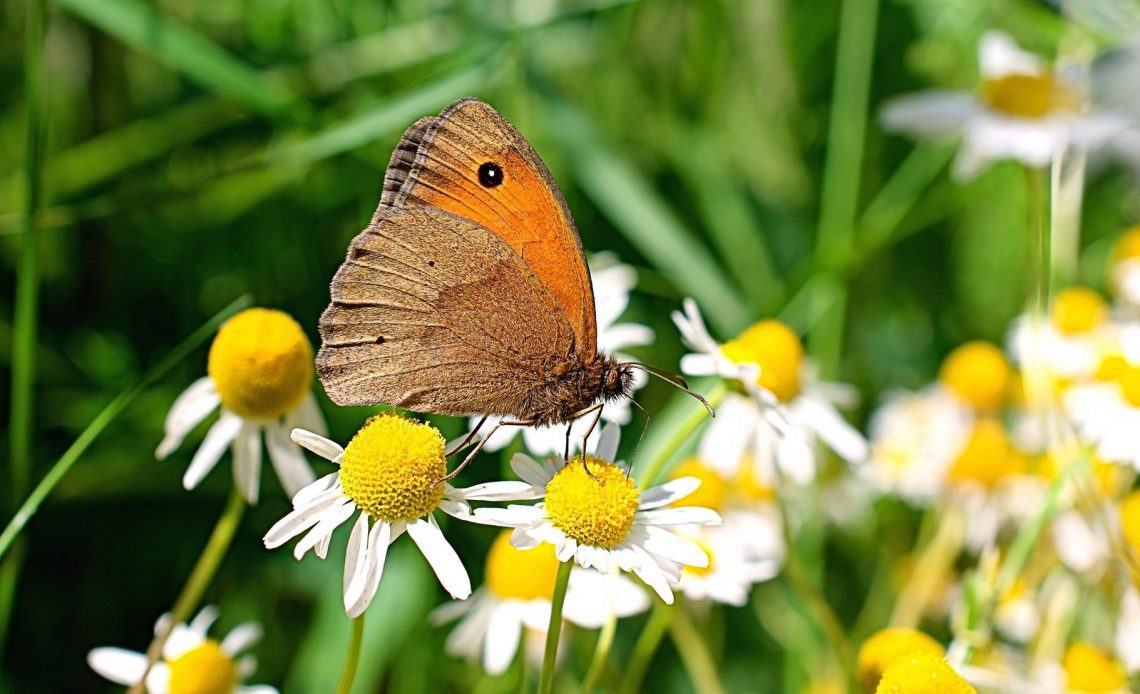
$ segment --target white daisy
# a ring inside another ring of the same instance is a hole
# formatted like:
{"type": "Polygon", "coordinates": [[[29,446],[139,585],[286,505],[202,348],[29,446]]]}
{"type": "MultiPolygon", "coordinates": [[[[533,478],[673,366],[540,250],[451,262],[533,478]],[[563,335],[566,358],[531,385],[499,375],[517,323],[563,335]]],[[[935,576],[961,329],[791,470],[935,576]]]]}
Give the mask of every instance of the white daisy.
{"type": "Polygon", "coordinates": [[[194,428],[220,406],[220,418],[211,427],[182,478],[186,489],[194,489],[216,465],[226,450],[232,448],[234,482],[249,503],[256,504],[259,494],[263,434],[271,463],[289,497],[315,479],[299,448],[290,441],[288,432],[295,426],[322,433],[326,426],[311,391],[313,352],[307,338],[295,320],[280,311],[252,308],[233,316],[220,328],[210,350],[207,376],[194,382],[174,402],[164,424],[165,435],[156,452],[157,459],[164,459],[177,449],[194,428]]]}
{"type": "Polygon", "coordinates": [[[433,515],[437,509],[452,516],[469,519],[470,511],[467,500],[523,499],[530,486],[519,482],[490,483],[462,490],[438,482],[447,474],[444,439],[432,426],[394,414],[381,414],[369,420],[345,447],[306,430],[293,430],[292,437],[297,444],[340,466],[339,471],[328,475],[305,487],[293,499],[294,510],[273,526],[263,538],[266,548],[275,548],[304,533],[293,552],[298,560],[312,548],[322,560],[326,555],[333,531],[360,511],[351,533],[345,559],[343,594],[346,613],[353,619],[364,612],[377,592],[389,545],[406,531],[424,555],[444,588],[454,597],[464,599],[472,593],[469,577],[454,549],[445,538],[433,515]]]}
{"type": "Polygon", "coordinates": [[[707,567],[685,566],[676,585],[689,600],[717,602],[742,607],[747,602],[750,588],[755,584],[772,579],[779,573],[783,557],[783,543],[777,523],[757,523],[755,514],[725,512],[722,526],[696,528],[694,534],[686,536],[704,550],[709,559],[707,567]],[[756,552],[755,548],[762,542],[768,546],[767,551],[756,552]]]}
{"type": "Polygon", "coordinates": [[[924,506],[936,499],[942,490],[945,473],[968,439],[973,423],[973,415],[961,401],[944,388],[935,386],[916,392],[898,391],[888,394],[883,405],[872,415],[869,426],[870,438],[870,456],[867,464],[857,470],[879,493],[896,495],[912,504],[924,506]]]}
{"type": "Polygon", "coordinates": [[[1140,361],[1127,354],[1120,356],[1109,356],[1100,364],[1096,378],[1081,382],[1066,389],[1061,397],[1064,409],[1075,425],[1081,439],[1095,447],[1097,456],[1104,460],[1129,465],[1140,470],[1140,439],[1135,433],[1140,427],[1140,361]]]}
{"type": "Polygon", "coordinates": [[[602,431],[594,455],[574,457],[567,463],[558,456],[550,456],[541,464],[521,454],[513,457],[511,467],[531,488],[515,499],[542,497],[543,501],[530,506],[512,505],[507,508],[476,508],[471,520],[515,529],[512,535],[512,544],[521,549],[535,547],[544,542],[555,545],[558,561],[575,560],[580,566],[608,573],[618,569],[634,573],[668,603],[674,601],[669,582],[679,580],[683,566],[707,566],[709,560],[702,548],[670,531],[671,526],[719,524],[719,514],[709,509],[697,507],[663,508],[699,487],[699,481],[688,477],[640,491],[624,467],[612,461],[617,449],[619,435],[617,427],[609,424],[602,431]]]}
{"type": "MultiPolygon", "coordinates": [[[[176,624],[164,646],[161,659],[152,666],[146,677],[146,690],[151,694],[190,692],[201,694],[276,694],[277,690],[269,685],[245,685],[241,683],[256,670],[256,659],[253,655],[238,656],[261,638],[262,630],[258,623],[248,622],[237,626],[219,642],[207,637],[208,630],[218,616],[217,608],[208,605],[188,624],[176,624]]],[[[114,647],[100,647],[92,650],[87,658],[89,666],[104,678],[125,686],[134,686],[142,679],[147,663],[146,654],[114,647]]],[[[171,616],[165,615],[156,624],[155,633],[161,633],[171,616]]]]}
{"type": "Polygon", "coordinates": [[[853,463],[864,462],[868,453],[867,441],[840,414],[836,405],[853,405],[858,393],[847,385],[819,382],[813,365],[805,359],[800,339],[783,324],[773,320],[762,321],[749,328],[736,339],[722,345],[711,337],[693,299],[683,301],[683,312],[674,312],[673,319],[686,343],[694,352],[683,357],[681,363],[682,373],[695,376],[716,375],[739,382],[751,397],[725,396],[704,437],[718,442],[720,450],[703,458],[713,464],[737,465],[747,452],[768,477],[778,469],[799,485],[814,480],[816,463],[815,442],[820,440],[843,459],[853,463]]]}
{"type": "MultiPolygon", "coordinates": [[[[506,531],[494,542],[487,558],[485,584],[474,592],[469,600],[446,603],[432,612],[432,619],[436,624],[461,619],[447,639],[446,648],[450,654],[481,663],[484,670],[493,675],[504,673],[515,657],[524,638],[544,636],[550,620],[551,601],[558,565],[552,546],[544,544],[521,551],[510,544],[511,531],[506,531]]],[[[645,611],[650,606],[647,593],[623,575],[606,575],[592,570],[575,568],[571,572],[563,610],[564,619],[581,627],[591,629],[601,628],[612,612],[619,619],[645,611]]],[[[540,665],[542,652],[539,648],[534,666],[540,665]]]]}
{"type": "Polygon", "coordinates": [[[1021,50],[1008,35],[992,31],[984,35],[979,44],[979,66],[983,82],[980,92],[934,90],[895,99],[884,108],[881,119],[885,128],[906,133],[919,138],[962,137],[962,142],[952,171],[961,180],[971,179],[996,160],[1015,159],[1030,167],[1044,167],[1069,146],[1090,149],[1108,144],[1112,138],[1128,129],[1128,120],[1110,112],[1087,112],[1083,87],[1075,75],[1052,72],[1039,57],[1021,50]]]}
{"type": "MultiPolygon", "coordinates": [[[[653,331],[646,326],[632,323],[616,323],[628,305],[630,293],[638,280],[633,267],[619,263],[611,253],[598,253],[591,258],[590,269],[595,301],[598,350],[629,360],[621,351],[627,348],[648,345],[653,341],[653,331]]],[[[567,426],[559,425],[540,427],[503,427],[496,430],[484,443],[484,450],[495,451],[506,447],[521,430],[526,449],[536,455],[564,454],[567,440],[567,426]]],[[[621,399],[608,405],[602,410],[601,420],[620,425],[627,424],[632,417],[629,399],[621,399]]],[[[579,446],[594,415],[590,415],[576,420],[569,425],[571,450],[579,446]]],[[[635,392],[645,385],[647,377],[643,371],[637,369],[632,376],[632,387],[635,392]]],[[[488,417],[481,430],[489,431],[500,418],[488,417]]],[[[472,428],[478,425],[481,417],[472,417],[468,425],[472,428]]]]}
{"type": "Polygon", "coordinates": [[[1014,364],[1041,364],[1053,378],[1070,380],[1089,377],[1095,374],[1100,362],[1112,343],[1108,307],[1104,300],[1094,291],[1079,286],[1059,291],[1053,298],[1050,320],[1035,327],[1028,316],[1022,316],[1015,320],[1009,343],[1014,364]]]}

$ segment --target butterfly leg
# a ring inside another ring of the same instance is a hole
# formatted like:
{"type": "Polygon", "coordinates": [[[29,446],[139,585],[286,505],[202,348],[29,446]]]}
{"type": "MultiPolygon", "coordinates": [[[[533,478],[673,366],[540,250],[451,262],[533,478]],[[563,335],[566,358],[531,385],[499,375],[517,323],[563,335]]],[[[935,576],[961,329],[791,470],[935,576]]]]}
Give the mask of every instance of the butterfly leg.
{"type": "Polygon", "coordinates": [[[587,441],[599,422],[602,413],[603,403],[597,403],[582,411],[579,416],[584,416],[593,412],[594,416],[582,439],[581,453],[583,457],[583,466],[587,474],[595,480],[600,479],[590,471],[585,455],[587,441]]]}
{"type": "Polygon", "coordinates": [[[462,462],[452,471],[435,482],[433,486],[449,481],[455,477],[475,459],[486,443],[495,433],[501,426],[531,426],[536,423],[533,421],[509,421],[499,420],[491,429],[486,436],[480,439],[475,446],[466,456],[462,462]]]}
{"type": "Polygon", "coordinates": [[[564,463],[569,463],[569,452],[570,442],[572,430],[572,424],[567,424],[565,436],[564,459],[564,463]]]}
{"type": "Polygon", "coordinates": [[[479,431],[486,422],[488,416],[483,416],[466,436],[456,445],[449,446],[445,454],[448,457],[452,456],[468,447],[477,435],[479,431]]]}

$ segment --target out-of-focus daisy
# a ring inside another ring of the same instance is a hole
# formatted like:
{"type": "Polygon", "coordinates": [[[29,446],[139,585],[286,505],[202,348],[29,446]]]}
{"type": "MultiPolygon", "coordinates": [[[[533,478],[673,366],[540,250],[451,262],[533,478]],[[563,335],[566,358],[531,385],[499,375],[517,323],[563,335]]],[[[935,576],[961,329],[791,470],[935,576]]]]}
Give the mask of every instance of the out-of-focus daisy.
{"type": "Polygon", "coordinates": [[[945,656],[945,651],[940,643],[928,635],[913,628],[896,626],[886,628],[877,632],[865,641],[859,650],[857,662],[857,675],[864,692],[874,692],[879,685],[884,672],[899,659],[915,654],[927,654],[941,658],[945,656]]]}
{"type": "Polygon", "coordinates": [[[845,385],[819,382],[813,365],[805,358],[801,341],[786,325],[774,320],[762,321],[747,329],[737,338],[721,345],[710,336],[694,300],[686,299],[683,304],[684,312],[674,312],[673,319],[688,346],[695,351],[682,357],[681,368],[686,375],[716,375],[739,382],[751,397],[726,396],[704,437],[722,440],[723,451],[708,459],[737,462],[749,451],[758,465],[767,466],[774,472],[776,467],[798,484],[806,484],[814,478],[816,463],[813,448],[817,438],[848,462],[860,463],[867,457],[867,443],[860,433],[845,420],[836,408],[837,404],[851,405],[856,398],[854,391],[845,385]]]}
{"type": "MultiPolygon", "coordinates": [[[[256,670],[256,658],[251,655],[239,655],[260,640],[262,629],[257,623],[247,622],[236,627],[220,641],[208,638],[207,632],[218,616],[217,609],[209,605],[187,624],[176,624],[164,646],[161,659],[152,666],[146,677],[146,690],[151,694],[274,694],[278,691],[269,685],[245,685],[241,684],[256,670]]],[[[132,686],[139,683],[146,669],[147,657],[143,653],[112,647],[98,647],[88,654],[88,665],[100,675],[118,684],[132,686]]],[[[170,616],[165,614],[156,625],[155,632],[160,634],[170,616]]]]}
{"type": "Polygon", "coordinates": [[[991,343],[979,340],[965,343],[951,351],[943,361],[939,374],[939,384],[972,410],[982,413],[993,413],[1008,403],[1015,379],[1011,366],[999,347],[991,343]]]}
{"type": "MultiPolygon", "coordinates": [[[[601,253],[593,256],[589,263],[594,294],[599,350],[628,359],[621,350],[651,344],[654,332],[645,325],[617,322],[629,303],[630,293],[637,281],[637,275],[632,267],[617,262],[616,257],[609,253],[601,253]]],[[[502,427],[486,440],[484,450],[495,451],[507,446],[521,430],[526,449],[535,455],[564,454],[567,437],[567,426],[561,425],[540,427],[502,427]]],[[[606,406],[600,415],[603,421],[619,425],[627,424],[631,418],[631,400],[623,398],[606,406]]],[[[589,415],[570,423],[570,446],[579,446],[593,416],[589,415]]],[[[633,375],[632,388],[635,392],[646,384],[646,374],[638,369],[633,375]]],[[[481,430],[489,431],[497,419],[489,417],[481,430]]],[[[470,427],[475,427],[481,418],[473,417],[470,421],[470,427]]]]}
{"type": "Polygon", "coordinates": [[[1128,121],[1111,113],[1088,112],[1082,86],[1069,75],[1054,72],[1037,56],[1023,51],[1005,34],[990,31],[983,35],[979,44],[979,66],[983,83],[977,92],[934,90],[895,99],[884,108],[880,118],[886,129],[903,132],[919,138],[961,137],[962,141],[953,168],[954,175],[963,180],[971,179],[996,160],[1015,159],[1029,167],[1043,167],[1050,164],[1056,154],[1069,146],[1091,149],[1106,144],[1115,135],[1126,129],[1128,121]]]}
{"type": "MultiPolygon", "coordinates": [[[[755,553],[750,551],[747,543],[741,541],[748,530],[748,517],[741,517],[737,523],[727,519],[724,525],[704,528],[688,538],[704,550],[709,559],[706,567],[685,566],[677,585],[681,592],[691,601],[707,600],[742,607],[747,603],[750,588],[755,584],[771,579],[778,574],[781,564],[782,556],[757,557],[755,553]]],[[[769,537],[774,549],[783,547],[778,537],[769,537]]],[[[774,528],[770,525],[762,525],[761,533],[774,528]]]]}
{"type": "Polygon", "coordinates": [[[691,493],[701,484],[694,478],[679,479],[641,491],[622,465],[614,461],[620,436],[616,426],[608,425],[602,431],[594,455],[579,455],[566,462],[559,456],[548,456],[543,464],[520,454],[511,459],[512,470],[531,487],[517,499],[540,497],[544,500],[534,505],[512,505],[506,508],[482,508],[474,510],[474,520],[513,529],[511,543],[522,550],[545,543],[554,544],[559,562],[574,561],[584,568],[594,568],[607,575],[617,569],[635,574],[670,605],[674,598],[669,583],[679,581],[683,566],[708,567],[708,557],[701,547],[671,531],[678,526],[719,524],[720,516],[711,509],[696,507],[664,508],[691,493]]]}
{"type": "Polygon", "coordinates": [[[872,415],[869,426],[871,452],[867,464],[859,468],[859,474],[881,493],[896,495],[915,505],[925,505],[936,499],[944,484],[944,474],[968,439],[973,425],[973,414],[960,399],[944,388],[935,386],[918,392],[895,392],[888,395],[883,405],[872,415]]]}
{"type": "Polygon", "coordinates": [[[234,482],[248,502],[258,502],[263,434],[271,463],[289,497],[315,479],[299,448],[289,440],[289,431],[296,426],[323,433],[325,424],[311,391],[313,354],[311,345],[295,319],[280,311],[252,307],[228,319],[219,330],[209,352],[207,376],[195,381],[175,401],[165,421],[165,436],[155,454],[161,460],[172,454],[195,427],[220,406],[221,411],[192,460],[182,480],[186,489],[194,489],[213,468],[232,445],[234,482]]]}
{"type": "MultiPolygon", "coordinates": [[[[1128,682],[1129,674],[1128,670],[1111,648],[1084,641],[1076,641],[1068,646],[1059,662],[1040,663],[1037,667],[1032,681],[1038,686],[1030,691],[1046,694],[1126,694],[1130,692],[1128,682]]],[[[1140,635],[1132,634],[1133,639],[1140,635]]]]}
{"type": "Polygon", "coordinates": [[[1073,287],[1058,292],[1053,299],[1049,321],[1036,327],[1028,316],[1023,316],[1016,321],[1010,340],[1011,351],[1015,362],[1020,365],[1041,364],[1052,378],[1063,383],[1093,375],[1111,343],[1109,332],[1105,330],[1109,320],[1109,309],[1105,301],[1093,290],[1081,287],[1073,287]]]}
{"type": "Polygon", "coordinates": [[[1140,470],[1140,436],[1136,435],[1140,425],[1140,355],[1130,355],[1126,354],[1108,356],[1101,363],[1095,378],[1074,385],[1066,389],[1062,397],[1064,409],[1075,424],[1082,440],[1095,446],[1097,455],[1105,460],[1130,465],[1140,470]]]}
{"type": "Polygon", "coordinates": [[[1126,305],[1132,310],[1140,309],[1140,226],[1136,226],[1123,233],[1116,241],[1111,252],[1108,276],[1114,292],[1122,304],[1126,305]]]}
{"type": "MultiPolygon", "coordinates": [[[[1091,470],[1090,480],[1078,486],[1072,478],[1062,491],[1061,498],[1062,507],[1051,522],[1051,534],[1055,551],[1062,562],[1070,569],[1093,583],[1099,580],[1118,558],[1113,547],[1113,538],[1132,523],[1136,532],[1140,533],[1140,506],[1136,507],[1137,515],[1131,519],[1123,512],[1127,504],[1116,505],[1121,493],[1129,487],[1134,476],[1129,468],[1103,461],[1093,456],[1089,463],[1091,470]],[[1079,488],[1087,490],[1084,494],[1077,493],[1079,488]]],[[[1054,480],[1059,472],[1052,463],[1043,466],[1047,479],[1054,480]]],[[[1140,495],[1135,498],[1140,503],[1140,495]]]]}
{"type": "Polygon", "coordinates": [[[875,690],[876,694],[977,694],[977,690],[950,665],[944,656],[932,653],[918,651],[910,653],[899,658],[886,668],[875,690]]]}
{"type": "MultiPolygon", "coordinates": [[[[493,544],[486,560],[484,585],[475,591],[469,600],[449,602],[433,612],[432,620],[440,623],[463,617],[446,641],[448,653],[481,663],[484,670],[493,675],[504,673],[515,657],[524,637],[534,634],[544,635],[549,624],[552,596],[558,565],[552,545],[542,544],[530,549],[518,549],[510,544],[511,531],[504,531],[493,544]]],[[[649,607],[649,599],[645,591],[621,575],[608,576],[595,571],[575,567],[571,574],[563,610],[563,619],[585,628],[600,628],[612,613],[619,618],[643,612],[649,607]]],[[[536,664],[541,664],[541,649],[536,664]]]]}
{"type": "Polygon", "coordinates": [[[343,592],[346,612],[353,619],[363,613],[377,592],[389,545],[406,531],[419,548],[448,593],[463,600],[471,594],[470,578],[455,551],[444,536],[433,515],[437,509],[455,517],[469,518],[468,500],[493,500],[501,498],[524,498],[529,486],[516,482],[490,483],[462,490],[439,482],[447,473],[444,440],[437,430],[429,425],[395,414],[381,414],[367,421],[345,448],[319,435],[299,429],[292,432],[294,442],[341,467],[301,490],[293,499],[294,510],[273,526],[263,538],[266,548],[275,548],[303,533],[293,552],[298,560],[311,548],[324,559],[333,531],[360,511],[349,538],[345,561],[343,592]]]}
{"type": "Polygon", "coordinates": [[[996,418],[984,417],[975,421],[968,440],[945,473],[946,503],[961,512],[966,520],[966,546],[976,553],[994,542],[1003,527],[1026,518],[1036,510],[1044,492],[1044,481],[1033,469],[1031,460],[1015,447],[1005,426],[996,418]]]}

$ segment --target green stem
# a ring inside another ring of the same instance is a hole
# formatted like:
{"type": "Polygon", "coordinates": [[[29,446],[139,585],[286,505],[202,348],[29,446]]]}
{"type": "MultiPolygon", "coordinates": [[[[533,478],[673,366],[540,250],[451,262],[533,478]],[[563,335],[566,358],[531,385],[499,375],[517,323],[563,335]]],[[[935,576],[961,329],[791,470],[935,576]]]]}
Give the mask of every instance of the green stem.
{"type": "Polygon", "coordinates": [[[642,690],[642,682],[650,664],[673,618],[674,608],[659,601],[655,601],[649,619],[639,636],[625,668],[625,675],[619,691],[623,694],[634,694],[642,690]]]}
{"type": "Polygon", "coordinates": [[[163,376],[201,344],[214,334],[221,323],[234,313],[251,304],[249,295],[241,297],[220,311],[172,350],[157,364],[112,400],[88,425],[42,479],[20,507],[0,536],[0,559],[9,551],[14,541],[42,504],[67,473],[108,425],[144,390],[163,376]]]}
{"type": "Polygon", "coordinates": [[[343,667],[341,677],[337,685],[336,694],[349,694],[358,668],[363,637],[365,613],[353,619],[350,640],[343,667]]]}
{"type": "MultiPolygon", "coordinates": [[[[879,0],[843,0],[840,16],[831,111],[829,116],[828,143],[821,187],[820,215],[815,254],[825,267],[835,268],[847,264],[854,251],[854,236],[864,148],[864,142],[874,51],[879,0]]],[[[830,320],[821,321],[813,331],[811,349],[825,374],[833,372],[838,366],[842,340],[846,290],[842,288],[828,313],[830,320]]]]}
{"type": "Polygon", "coordinates": [[[552,693],[558,648],[562,624],[562,612],[569,580],[574,560],[561,562],[557,574],[552,599],[550,618],[547,633],[539,690],[541,694],[548,694],[552,693]]]}
{"type": "Polygon", "coordinates": [[[609,653],[612,647],[616,631],[617,619],[616,611],[612,604],[609,613],[598,639],[593,657],[580,691],[586,694],[592,691],[597,684],[608,660],[609,653]]]}
{"type": "Polygon", "coordinates": [[[1028,311],[1030,318],[1034,320],[1044,319],[1047,313],[1050,284],[1051,241],[1046,218],[1049,203],[1048,198],[1048,170],[1041,168],[1025,167],[1026,183],[1026,204],[1030,251],[1028,311]]]}
{"type": "Polygon", "coordinates": [[[12,377],[10,396],[10,440],[12,505],[16,504],[26,491],[31,474],[31,458],[33,387],[35,381],[39,275],[38,240],[36,218],[42,196],[43,120],[43,40],[45,16],[44,0],[29,0],[26,4],[26,34],[24,79],[26,122],[24,167],[25,189],[20,246],[19,267],[14,295],[13,336],[11,361],[12,377]]]}
{"type": "Polygon", "coordinates": [[[699,694],[724,694],[725,691],[717,673],[717,668],[704,642],[683,606],[679,606],[674,611],[673,618],[669,624],[669,632],[694,687],[699,694]]]}
{"type": "Polygon", "coordinates": [[[159,658],[163,648],[175,625],[186,622],[199,604],[204,592],[213,578],[231,543],[246,506],[245,501],[235,484],[231,489],[226,506],[179,596],[163,629],[157,633],[147,650],[147,664],[141,679],[129,689],[128,694],[142,694],[146,676],[159,658]]]}

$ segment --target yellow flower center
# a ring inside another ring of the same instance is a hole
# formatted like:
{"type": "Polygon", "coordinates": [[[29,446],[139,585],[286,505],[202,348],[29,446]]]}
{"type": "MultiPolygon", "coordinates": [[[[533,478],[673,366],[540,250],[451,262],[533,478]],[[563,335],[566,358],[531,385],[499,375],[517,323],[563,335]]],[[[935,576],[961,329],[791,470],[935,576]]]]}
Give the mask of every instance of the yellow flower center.
{"type": "Polygon", "coordinates": [[[989,342],[975,341],[961,345],[950,353],[943,362],[940,373],[940,379],[945,386],[963,400],[979,410],[988,411],[997,409],[1004,403],[1013,379],[1010,366],[999,348],[989,342]]]}
{"type": "Polygon", "coordinates": [[[1104,358],[1098,367],[1097,378],[1101,380],[1115,383],[1120,390],[1121,395],[1127,403],[1134,407],[1140,407],[1140,365],[1133,365],[1120,355],[1111,355],[1104,358]]]}
{"type": "Polygon", "coordinates": [[[1108,316],[1108,309],[1104,300],[1094,291],[1081,287],[1074,287],[1058,292],[1054,298],[1051,315],[1054,326],[1061,332],[1067,335],[1074,335],[1087,332],[1103,324],[1108,316]]]}
{"type": "Polygon", "coordinates": [[[499,598],[524,600],[551,599],[559,563],[554,553],[554,544],[543,543],[532,549],[517,549],[510,542],[511,530],[501,532],[494,542],[487,557],[485,569],[485,581],[489,590],[499,598]]]}
{"type": "Polygon", "coordinates": [[[977,690],[958,674],[946,661],[942,655],[930,653],[912,653],[898,659],[885,670],[876,690],[876,694],[977,694],[977,690]]]}
{"type": "Polygon", "coordinates": [[[865,641],[859,651],[857,668],[859,680],[866,692],[874,692],[885,670],[902,657],[916,653],[925,653],[940,657],[944,655],[944,650],[936,640],[924,633],[909,627],[889,627],[878,632],[865,641]]]}
{"type": "Polygon", "coordinates": [[[1080,106],[1079,96],[1072,88],[1054,79],[1052,75],[1009,74],[1001,77],[985,81],[982,86],[983,99],[990,108],[1000,113],[1018,118],[1033,119],[1042,118],[1056,111],[1076,111],[1080,106]]]}
{"type": "Polygon", "coordinates": [[[947,480],[951,482],[962,482],[971,481],[991,489],[1004,479],[1012,475],[1023,474],[1028,471],[1030,461],[1013,447],[1004,426],[996,419],[980,419],[975,425],[969,440],[947,473],[947,480]]]}
{"type": "Polygon", "coordinates": [[[441,434],[430,425],[395,414],[382,414],[369,419],[346,447],[340,471],[340,479],[346,496],[374,519],[390,522],[416,519],[429,514],[440,502],[444,493],[444,484],[435,484],[446,475],[445,443],[441,434]]]}
{"type": "Polygon", "coordinates": [[[1111,252],[1110,256],[1112,264],[1128,259],[1140,257],[1140,225],[1131,228],[1121,235],[1114,245],[1111,252]]]}
{"type": "Polygon", "coordinates": [[[1119,509],[1122,532],[1125,540],[1135,553],[1140,557],[1140,491],[1135,491],[1125,497],[1121,504],[1119,509]]]}
{"type": "Polygon", "coordinates": [[[740,468],[735,481],[734,490],[744,501],[752,502],[773,501],[776,495],[774,488],[758,476],[758,470],[753,457],[747,454],[741,461],[740,468]]]}
{"type": "Polygon", "coordinates": [[[587,455],[588,473],[581,457],[572,460],[556,474],[546,488],[544,501],[547,513],[553,524],[569,537],[582,544],[610,549],[620,544],[627,537],[639,505],[639,490],[623,469],[613,463],[587,455]]]}
{"type": "Polygon", "coordinates": [[[721,350],[724,356],[737,364],[754,363],[760,366],[758,385],[770,391],[781,401],[789,401],[799,393],[800,383],[800,371],[804,355],[804,349],[797,335],[781,322],[774,320],[766,320],[755,324],[743,332],[739,337],[722,345],[721,350]]]}
{"type": "Polygon", "coordinates": [[[238,679],[237,669],[232,659],[223,652],[218,642],[209,639],[200,645],[187,651],[169,664],[169,679],[168,684],[170,694],[230,694],[236,686],[238,679]]]}
{"type": "Polygon", "coordinates": [[[313,371],[313,352],[309,341],[296,321],[283,312],[253,307],[235,315],[223,324],[212,344],[208,360],[208,372],[225,407],[243,417],[257,419],[276,418],[288,412],[298,405],[310,388],[313,371]]]}
{"type": "Polygon", "coordinates": [[[703,567],[692,565],[684,565],[681,572],[696,576],[705,576],[709,574],[714,570],[715,564],[715,555],[711,546],[701,538],[689,536],[686,539],[700,548],[708,558],[707,565],[703,567]]]}
{"type": "Polygon", "coordinates": [[[1107,653],[1086,643],[1078,642],[1070,646],[1063,657],[1062,664],[1067,676],[1067,687],[1068,691],[1084,692],[1089,694],[1124,691],[1127,683],[1127,675],[1121,663],[1107,653]]]}
{"type": "Polygon", "coordinates": [[[696,457],[688,459],[678,466],[669,479],[677,479],[687,477],[692,477],[700,480],[700,486],[683,499],[685,505],[704,507],[715,510],[721,510],[723,506],[726,485],[717,472],[696,457]]]}

